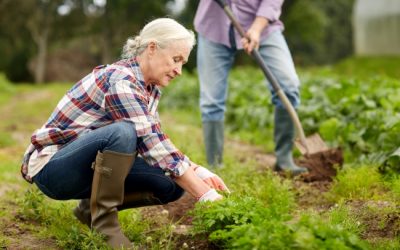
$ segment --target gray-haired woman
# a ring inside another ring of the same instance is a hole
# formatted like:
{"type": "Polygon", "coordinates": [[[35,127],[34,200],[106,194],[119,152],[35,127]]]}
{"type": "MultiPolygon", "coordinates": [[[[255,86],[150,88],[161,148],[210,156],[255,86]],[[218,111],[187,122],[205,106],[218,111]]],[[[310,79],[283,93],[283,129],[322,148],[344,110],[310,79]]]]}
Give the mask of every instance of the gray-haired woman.
{"type": "Polygon", "coordinates": [[[118,210],[134,207],[167,203],[179,199],[185,190],[201,201],[213,201],[223,198],[216,190],[228,191],[223,181],[216,175],[204,168],[195,164],[175,147],[161,128],[157,110],[161,87],[165,87],[176,77],[181,75],[182,65],[186,63],[191,50],[195,43],[194,34],[172,19],[161,18],[148,23],[136,37],[128,40],[124,47],[123,59],[110,65],[98,66],[88,75],[73,86],[61,100],[46,123],[32,135],[30,144],[25,153],[21,171],[25,179],[36,184],[43,193],[52,198],[60,200],[82,199],[74,211],[75,216],[81,221],[106,236],[108,244],[113,247],[132,247],[131,243],[121,231],[118,219],[118,210]]]}

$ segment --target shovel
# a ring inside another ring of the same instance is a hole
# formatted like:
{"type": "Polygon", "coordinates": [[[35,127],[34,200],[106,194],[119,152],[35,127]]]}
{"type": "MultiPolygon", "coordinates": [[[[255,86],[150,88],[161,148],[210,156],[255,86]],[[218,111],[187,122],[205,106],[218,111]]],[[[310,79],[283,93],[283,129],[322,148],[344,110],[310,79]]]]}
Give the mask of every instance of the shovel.
{"type": "MultiPolygon", "coordinates": [[[[299,149],[300,153],[306,156],[320,152],[325,151],[329,149],[326,144],[318,134],[314,134],[306,139],[303,128],[296,112],[293,106],[281,88],[271,71],[266,65],[263,60],[258,50],[253,49],[251,53],[254,58],[262,70],[267,79],[282,102],[289,114],[291,119],[293,122],[297,133],[298,139],[295,140],[296,147],[299,149]]],[[[225,0],[215,0],[228,16],[235,28],[239,33],[242,38],[247,38],[246,34],[244,30],[235,17],[225,0]]]]}

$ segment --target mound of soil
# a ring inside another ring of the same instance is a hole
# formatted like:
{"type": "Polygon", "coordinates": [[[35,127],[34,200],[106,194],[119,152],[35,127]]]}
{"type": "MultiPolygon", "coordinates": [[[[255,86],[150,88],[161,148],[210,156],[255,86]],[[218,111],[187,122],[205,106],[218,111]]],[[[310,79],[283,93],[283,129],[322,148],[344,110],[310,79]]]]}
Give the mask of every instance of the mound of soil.
{"type": "Polygon", "coordinates": [[[335,149],[330,149],[316,153],[311,154],[302,158],[298,159],[297,162],[300,166],[306,166],[310,172],[302,176],[302,178],[305,182],[324,181],[332,181],[333,177],[337,175],[337,169],[341,167],[344,161],[343,157],[343,153],[342,149],[338,148],[333,148],[335,149]]]}

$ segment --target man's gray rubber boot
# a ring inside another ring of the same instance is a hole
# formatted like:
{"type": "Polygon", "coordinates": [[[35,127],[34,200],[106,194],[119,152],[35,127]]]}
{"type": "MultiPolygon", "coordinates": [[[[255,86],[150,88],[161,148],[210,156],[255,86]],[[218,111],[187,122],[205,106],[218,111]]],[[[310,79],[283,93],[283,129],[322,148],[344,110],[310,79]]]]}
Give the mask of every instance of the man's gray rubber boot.
{"type": "Polygon", "coordinates": [[[224,121],[208,121],[203,123],[203,136],[206,150],[206,154],[207,160],[208,165],[216,167],[222,167],[223,148],[224,144],[224,121]]]}
{"type": "Polygon", "coordinates": [[[275,148],[275,152],[277,159],[274,169],[276,171],[282,171],[287,172],[294,176],[297,175],[308,172],[307,168],[297,166],[293,161],[292,152],[293,147],[294,143],[295,133],[295,128],[293,123],[288,112],[283,108],[275,108],[274,125],[274,134],[275,148]]]}

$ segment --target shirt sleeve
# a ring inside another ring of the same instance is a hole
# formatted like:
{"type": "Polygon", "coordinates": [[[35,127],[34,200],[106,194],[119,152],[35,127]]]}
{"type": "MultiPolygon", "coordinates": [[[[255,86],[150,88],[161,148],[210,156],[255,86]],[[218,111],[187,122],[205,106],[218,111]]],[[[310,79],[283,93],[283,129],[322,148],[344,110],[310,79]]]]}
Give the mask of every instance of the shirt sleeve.
{"type": "Polygon", "coordinates": [[[257,11],[257,14],[255,15],[267,18],[270,22],[275,22],[273,21],[279,20],[279,18],[281,14],[281,10],[283,2],[283,0],[263,0],[260,5],[257,11]]]}
{"type": "Polygon", "coordinates": [[[145,91],[140,84],[125,80],[120,80],[111,86],[105,96],[105,106],[107,114],[114,120],[123,120],[134,124],[138,139],[138,151],[149,164],[155,167],[159,167],[165,171],[169,172],[174,176],[181,176],[190,167],[190,160],[182,153],[177,149],[166,134],[162,132],[157,113],[153,114],[149,111],[148,102],[148,98],[145,91]]]}

